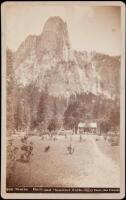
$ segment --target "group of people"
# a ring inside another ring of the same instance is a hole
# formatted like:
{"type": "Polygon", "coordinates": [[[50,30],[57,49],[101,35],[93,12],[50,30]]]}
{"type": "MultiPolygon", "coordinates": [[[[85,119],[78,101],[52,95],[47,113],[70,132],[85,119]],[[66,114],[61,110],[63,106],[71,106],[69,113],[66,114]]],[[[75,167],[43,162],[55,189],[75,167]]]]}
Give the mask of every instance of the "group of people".
{"type": "MultiPolygon", "coordinates": [[[[21,156],[21,160],[25,162],[29,162],[30,160],[31,154],[32,156],[33,148],[33,143],[31,142],[28,143],[28,138],[29,137],[25,136],[21,139],[22,143],[22,147],[21,148],[22,152],[21,156]]],[[[66,147],[68,154],[73,154],[74,152],[74,148],[71,142],[72,142],[72,136],[70,136],[69,139],[70,139],[70,143],[69,146],[66,147]]],[[[51,147],[50,145],[47,145],[44,150],[44,152],[46,152],[50,151],[51,147]]],[[[41,138],[42,140],[47,139],[47,134],[45,138],[45,135],[41,136],[41,138]]],[[[79,141],[82,142],[83,140],[83,138],[81,134],[79,137],[79,141]]],[[[50,139],[57,140],[57,137],[55,136],[51,137],[48,138],[50,139]]],[[[67,133],[66,135],[65,133],[65,139],[69,138],[68,137],[67,133]]]]}

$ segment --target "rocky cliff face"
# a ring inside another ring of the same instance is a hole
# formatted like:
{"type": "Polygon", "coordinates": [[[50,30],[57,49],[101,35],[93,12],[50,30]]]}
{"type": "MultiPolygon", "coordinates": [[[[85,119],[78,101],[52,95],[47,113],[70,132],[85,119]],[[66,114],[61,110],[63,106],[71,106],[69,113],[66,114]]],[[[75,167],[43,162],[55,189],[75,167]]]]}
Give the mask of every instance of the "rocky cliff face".
{"type": "Polygon", "coordinates": [[[42,33],[38,36],[32,35],[28,36],[24,42],[19,47],[15,54],[15,61],[14,65],[15,75],[15,80],[20,87],[30,86],[31,84],[43,91],[45,87],[48,87],[48,91],[50,95],[68,97],[72,94],[90,92],[96,95],[102,94],[108,98],[115,98],[119,93],[119,84],[120,62],[120,58],[101,54],[95,52],[87,53],[86,51],[80,52],[73,50],[70,44],[66,22],[65,22],[59,17],[52,17],[47,20],[44,26],[42,33]]]}

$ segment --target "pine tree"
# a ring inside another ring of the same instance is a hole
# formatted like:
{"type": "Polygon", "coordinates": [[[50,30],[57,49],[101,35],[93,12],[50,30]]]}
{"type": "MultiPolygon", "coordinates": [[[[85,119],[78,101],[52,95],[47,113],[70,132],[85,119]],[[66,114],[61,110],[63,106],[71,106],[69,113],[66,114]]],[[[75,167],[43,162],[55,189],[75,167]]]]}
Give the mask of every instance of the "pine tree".
{"type": "Polygon", "coordinates": [[[55,131],[58,127],[58,123],[57,114],[57,110],[56,99],[53,100],[52,109],[52,118],[50,119],[48,127],[49,131],[55,131]]]}
{"type": "Polygon", "coordinates": [[[14,63],[13,52],[9,49],[7,49],[6,54],[6,72],[7,88],[7,103],[6,101],[7,105],[7,128],[8,132],[10,132],[14,131],[15,126],[14,123],[14,117],[15,97],[14,82],[13,73],[14,75],[13,68],[13,61],[14,63]]]}
{"type": "Polygon", "coordinates": [[[45,90],[41,92],[40,98],[37,109],[37,120],[36,120],[38,125],[42,125],[45,129],[46,124],[48,120],[49,104],[48,89],[49,88],[45,87],[45,90]]]}

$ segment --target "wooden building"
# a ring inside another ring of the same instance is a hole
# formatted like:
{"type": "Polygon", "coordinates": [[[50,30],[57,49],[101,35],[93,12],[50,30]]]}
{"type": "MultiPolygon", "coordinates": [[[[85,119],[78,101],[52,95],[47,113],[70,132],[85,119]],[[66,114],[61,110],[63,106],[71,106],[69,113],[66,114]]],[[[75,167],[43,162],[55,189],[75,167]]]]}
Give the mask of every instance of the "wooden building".
{"type": "Polygon", "coordinates": [[[80,134],[93,134],[97,133],[97,123],[95,122],[90,122],[84,123],[80,122],[78,125],[78,129],[77,133],[80,134]]]}

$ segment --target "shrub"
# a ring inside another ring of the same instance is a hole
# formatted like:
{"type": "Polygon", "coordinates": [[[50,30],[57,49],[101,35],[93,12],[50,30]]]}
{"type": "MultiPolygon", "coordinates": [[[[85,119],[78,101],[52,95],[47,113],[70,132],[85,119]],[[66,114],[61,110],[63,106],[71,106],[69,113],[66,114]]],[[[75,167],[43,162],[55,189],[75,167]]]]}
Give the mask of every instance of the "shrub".
{"type": "Polygon", "coordinates": [[[18,147],[14,146],[13,141],[12,139],[8,141],[7,150],[7,185],[11,183],[12,182],[14,177],[16,164],[18,152],[18,147]]]}
{"type": "Polygon", "coordinates": [[[33,148],[33,144],[31,141],[30,144],[25,143],[27,144],[24,143],[24,141],[21,147],[22,152],[23,151],[20,157],[20,161],[23,162],[29,162],[31,157],[33,154],[32,155],[33,148]]]}

